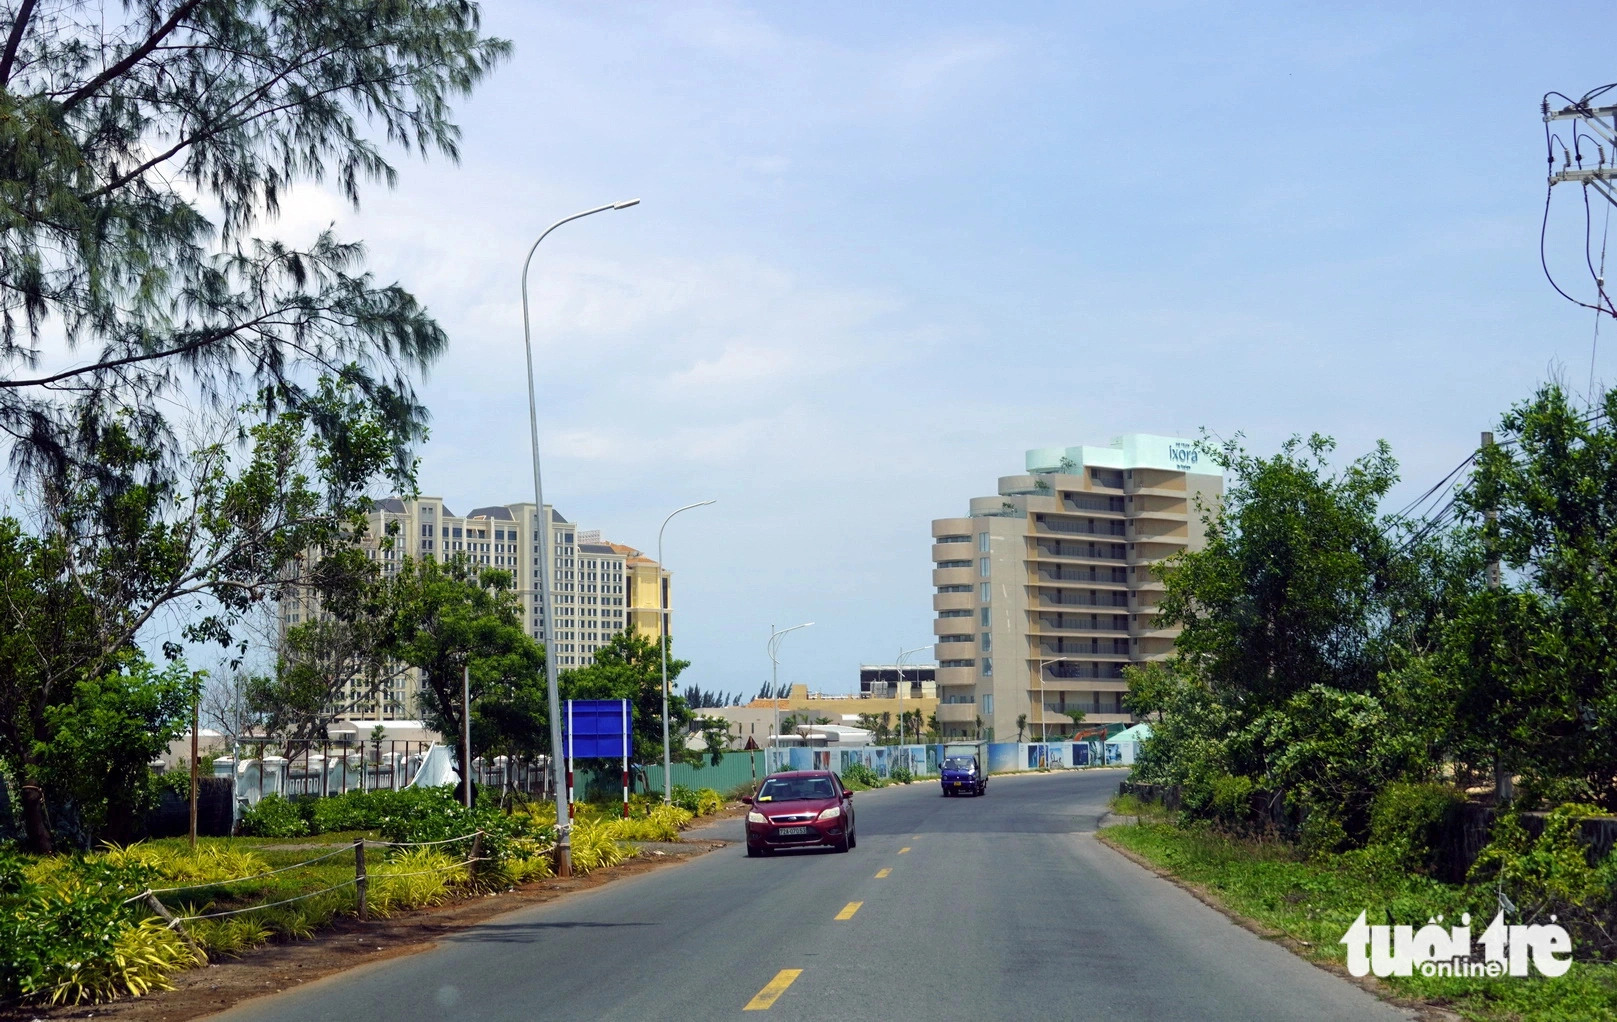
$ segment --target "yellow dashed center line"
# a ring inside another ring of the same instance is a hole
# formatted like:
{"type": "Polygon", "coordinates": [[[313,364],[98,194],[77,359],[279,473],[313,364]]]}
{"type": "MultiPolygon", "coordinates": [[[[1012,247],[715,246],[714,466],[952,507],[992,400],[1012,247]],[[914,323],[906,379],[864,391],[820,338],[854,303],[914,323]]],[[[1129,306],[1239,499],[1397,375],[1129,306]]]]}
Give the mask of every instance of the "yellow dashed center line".
{"type": "Polygon", "coordinates": [[[891,872],[891,868],[882,868],[875,876],[875,878],[879,879],[888,877],[891,872]]]}
{"type": "Polygon", "coordinates": [[[743,1011],[768,1010],[803,971],[799,969],[783,969],[746,1004],[743,1011]]]}
{"type": "Polygon", "coordinates": [[[847,904],[834,918],[839,921],[845,921],[852,918],[862,905],[862,901],[855,901],[847,904]]]}
{"type": "Polygon", "coordinates": [[[909,845],[901,848],[897,854],[901,854],[900,855],[908,853],[910,849],[909,845]]]}

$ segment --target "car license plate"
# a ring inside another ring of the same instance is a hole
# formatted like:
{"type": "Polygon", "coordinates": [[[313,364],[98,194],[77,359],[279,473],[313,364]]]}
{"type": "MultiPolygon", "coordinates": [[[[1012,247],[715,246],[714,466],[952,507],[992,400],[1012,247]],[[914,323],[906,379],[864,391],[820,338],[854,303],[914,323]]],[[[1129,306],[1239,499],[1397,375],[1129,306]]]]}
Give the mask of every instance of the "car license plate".
{"type": "Polygon", "coordinates": [[[798,827],[783,827],[778,829],[778,834],[782,836],[800,836],[809,834],[812,829],[803,825],[798,827]]]}
{"type": "Polygon", "coordinates": [[[965,782],[953,782],[953,786],[957,787],[961,787],[965,786],[965,782]]]}

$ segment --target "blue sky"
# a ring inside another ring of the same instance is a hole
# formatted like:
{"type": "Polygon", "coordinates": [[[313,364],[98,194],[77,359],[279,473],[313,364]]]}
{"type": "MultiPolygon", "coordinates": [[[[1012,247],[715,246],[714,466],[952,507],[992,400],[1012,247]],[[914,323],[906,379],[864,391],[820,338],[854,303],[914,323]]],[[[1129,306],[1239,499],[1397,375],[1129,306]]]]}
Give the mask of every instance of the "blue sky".
{"type": "MultiPolygon", "coordinates": [[[[1576,95],[1617,77],[1602,31],[1610,8],[1516,4],[1333,5],[1051,4],[485,4],[488,28],[515,41],[516,57],[462,107],[462,163],[405,164],[398,190],[370,196],[358,214],[312,186],[288,202],[281,232],[294,237],[329,223],[368,242],[378,275],[413,288],[451,331],[452,350],[422,387],[435,419],[419,481],[455,509],[531,498],[517,279],[525,247],[555,218],[632,195],[644,204],[565,226],[543,244],[533,276],[547,498],[583,526],[652,552],[663,515],[686,502],[718,498],[669,526],[666,561],[675,574],[674,645],[695,664],[685,679],[751,696],[767,676],[769,626],[817,622],[784,642],[781,678],[837,691],[856,686],[856,667],[930,640],[929,525],[1021,469],[1024,448],[1106,442],[1121,431],[1245,433],[1253,450],[1270,452],[1291,433],[1327,432],[1352,456],[1387,438],[1405,470],[1396,508],[1447,473],[1505,408],[1558,370],[1581,391],[1588,381],[1593,317],[1554,295],[1537,265],[1545,171],[1539,97],[1552,88],[1576,95]]],[[[1587,292],[1579,194],[1558,194],[1548,236],[1551,267],[1587,292]]],[[[1599,355],[1596,375],[1610,378],[1614,355],[1599,355]]]]}

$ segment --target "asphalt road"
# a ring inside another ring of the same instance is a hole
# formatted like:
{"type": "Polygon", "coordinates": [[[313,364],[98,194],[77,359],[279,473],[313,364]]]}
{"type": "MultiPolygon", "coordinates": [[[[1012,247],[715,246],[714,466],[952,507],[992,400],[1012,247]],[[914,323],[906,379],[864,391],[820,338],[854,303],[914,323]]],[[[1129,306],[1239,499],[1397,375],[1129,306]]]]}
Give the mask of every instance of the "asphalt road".
{"type": "MultiPolygon", "coordinates": [[[[1094,840],[1092,834],[1120,775],[1112,770],[993,778],[986,798],[942,798],[933,783],[855,795],[858,847],[848,854],[810,851],[749,860],[740,844],[476,926],[426,952],[377,964],[244,1004],[216,1018],[232,1020],[442,1020],[855,1019],[1359,1020],[1411,1017],[1245,930],[1094,840]]],[[[698,832],[704,836],[740,839],[739,820],[698,832]]]]}

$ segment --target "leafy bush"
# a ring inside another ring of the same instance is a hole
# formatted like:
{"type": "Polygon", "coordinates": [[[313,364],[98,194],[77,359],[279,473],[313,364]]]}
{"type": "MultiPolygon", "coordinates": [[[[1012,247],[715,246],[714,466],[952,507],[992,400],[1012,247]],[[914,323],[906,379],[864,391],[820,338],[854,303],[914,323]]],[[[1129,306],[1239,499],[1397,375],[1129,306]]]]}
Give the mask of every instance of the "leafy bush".
{"type": "Polygon", "coordinates": [[[699,815],[699,800],[697,791],[681,784],[674,784],[671,791],[671,803],[689,812],[694,816],[699,815]]]}
{"type": "Polygon", "coordinates": [[[240,826],[244,835],[265,837],[286,838],[307,836],[310,832],[309,824],[294,802],[278,794],[270,794],[263,797],[242,814],[240,826]]]}
{"type": "Polygon", "coordinates": [[[99,1002],[125,994],[139,994],[169,986],[166,977],[201,960],[181,938],[155,920],[142,920],[144,908],[125,901],[146,887],[158,875],[149,865],[137,862],[111,863],[97,859],[52,859],[48,868],[31,868],[18,893],[0,899],[0,947],[7,949],[0,961],[0,996],[63,1003],[99,1002]]]}
{"type": "MultiPolygon", "coordinates": [[[[530,837],[535,814],[544,814],[545,807],[535,806],[525,813],[505,815],[491,799],[480,798],[472,808],[465,807],[449,787],[420,789],[396,806],[396,811],[379,818],[378,829],[387,840],[399,842],[422,842],[441,841],[466,835],[478,830],[484,831],[483,853],[498,860],[507,857],[510,839],[526,834],[530,837]]],[[[471,848],[469,838],[464,845],[444,846],[463,855],[471,848]]],[[[549,806],[550,817],[553,822],[554,806],[549,806]]]]}
{"type": "Polygon", "coordinates": [[[891,781],[895,783],[900,783],[907,784],[913,782],[915,778],[913,773],[909,768],[900,766],[892,769],[889,775],[891,781]]]}
{"type": "Polygon", "coordinates": [[[881,779],[872,768],[862,763],[855,762],[845,766],[841,774],[841,779],[845,787],[854,790],[864,790],[881,786],[881,779]]]}
{"type": "Polygon", "coordinates": [[[1257,786],[1249,777],[1235,775],[1219,775],[1212,780],[1208,807],[1214,819],[1227,825],[1238,828],[1246,825],[1251,819],[1251,800],[1257,786]]]}
{"type": "Polygon", "coordinates": [[[1543,832],[1535,839],[1530,836],[1517,814],[1508,812],[1496,821],[1490,844],[1479,854],[1468,879],[1499,888],[1521,908],[1524,923],[1536,916],[1555,914],[1571,934],[1574,949],[1581,958],[1594,953],[1617,957],[1617,864],[1617,853],[1609,854],[1598,863],[1590,863],[1590,849],[1581,839],[1580,822],[1582,818],[1605,815],[1594,805],[1568,804],[1551,811],[1545,818],[1543,832]]]}
{"type": "Polygon", "coordinates": [[[1437,845],[1445,829],[1453,825],[1464,802],[1463,796],[1448,786],[1429,783],[1394,783],[1386,787],[1372,802],[1370,824],[1370,844],[1389,849],[1407,869],[1430,873],[1436,866],[1437,845]]]}

